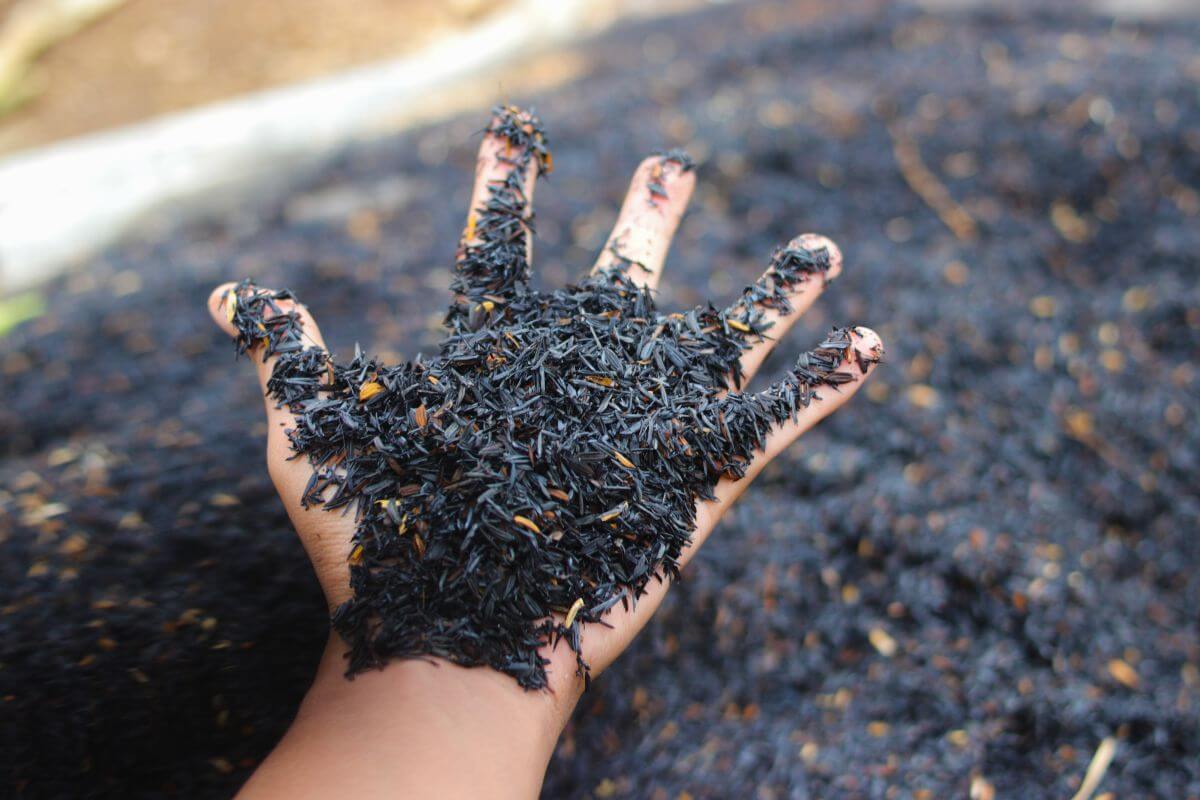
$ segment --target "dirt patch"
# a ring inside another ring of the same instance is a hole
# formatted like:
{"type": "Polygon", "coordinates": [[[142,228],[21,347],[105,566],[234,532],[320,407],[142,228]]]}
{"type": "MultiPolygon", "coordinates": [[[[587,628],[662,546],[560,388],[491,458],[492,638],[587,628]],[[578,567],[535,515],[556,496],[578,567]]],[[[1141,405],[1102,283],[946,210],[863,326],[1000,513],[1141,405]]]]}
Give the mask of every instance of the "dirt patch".
{"type": "MultiPolygon", "coordinates": [[[[274,86],[296,82],[412,51],[512,3],[460,0],[456,2],[367,0],[345,4],[308,0],[132,0],[47,52],[38,62],[41,94],[21,109],[0,120],[0,153],[120,125],[274,86]]],[[[16,0],[0,3],[0,16],[5,16],[16,0]]]]}

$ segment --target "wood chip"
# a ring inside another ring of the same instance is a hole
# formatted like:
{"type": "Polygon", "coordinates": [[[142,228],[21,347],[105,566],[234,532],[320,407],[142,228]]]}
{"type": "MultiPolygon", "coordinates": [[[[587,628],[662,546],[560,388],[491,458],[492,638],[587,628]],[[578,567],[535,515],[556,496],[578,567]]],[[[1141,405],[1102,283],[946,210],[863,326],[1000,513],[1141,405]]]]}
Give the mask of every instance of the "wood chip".
{"type": "Polygon", "coordinates": [[[541,529],[534,521],[527,517],[520,515],[513,515],[513,522],[535,533],[540,534],[541,529]]]}
{"type": "Polygon", "coordinates": [[[572,626],[578,614],[584,608],[584,600],[581,598],[577,598],[570,608],[564,622],[564,627],[569,628],[572,626]]]}
{"type": "Polygon", "coordinates": [[[947,188],[923,162],[917,143],[901,131],[899,125],[889,125],[888,130],[893,140],[893,155],[907,184],[937,215],[960,241],[974,241],[978,235],[976,220],[966,209],[955,201],[947,188]]]}
{"type": "Polygon", "coordinates": [[[1135,668],[1122,659],[1113,659],[1108,662],[1108,672],[1112,678],[1126,687],[1132,689],[1138,689],[1140,680],[1135,668]]]}
{"type": "Polygon", "coordinates": [[[926,384],[914,384],[909,386],[906,392],[906,397],[911,404],[919,408],[928,409],[936,405],[939,401],[939,394],[936,389],[926,384]]]}
{"type": "Polygon", "coordinates": [[[359,402],[365,402],[371,398],[386,391],[382,384],[373,381],[362,384],[358,396],[359,402]]]}
{"type": "Polygon", "coordinates": [[[731,328],[746,333],[752,332],[751,327],[745,323],[735,319],[727,319],[726,324],[731,328]]]}
{"type": "Polygon", "coordinates": [[[1100,743],[1085,773],[1084,779],[1072,800],[1089,800],[1101,782],[1115,754],[1116,748],[1116,740],[1112,737],[1106,737],[1100,743]]]}
{"type": "Polygon", "coordinates": [[[870,642],[880,654],[885,657],[890,658],[894,656],[897,650],[897,645],[895,640],[881,627],[876,627],[869,630],[868,637],[870,642]]]}
{"type": "Polygon", "coordinates": [[[994,800],[995,796],[995,790],[993,785],[988,780],[981,776],[977,775],[972,778],[969,789],[969,796],[970,800],[994,800]]]}

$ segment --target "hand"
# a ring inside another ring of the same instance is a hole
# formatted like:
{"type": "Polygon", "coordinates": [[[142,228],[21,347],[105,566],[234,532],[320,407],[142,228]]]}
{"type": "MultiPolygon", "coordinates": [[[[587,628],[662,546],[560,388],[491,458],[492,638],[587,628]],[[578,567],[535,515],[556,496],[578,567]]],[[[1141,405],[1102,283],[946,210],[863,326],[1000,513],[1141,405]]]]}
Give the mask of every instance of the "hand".
{"type": "MultiPolygon", "coordinates": [[[[246,788],[258,792],[316,790],[334,774],[339,794],[356,782],[361,793],[397,785],[374,782],[362,763],[399,765],[409,789],[434,786],[421,780],[422,769],[442,794],[490,785],[503,770],[514,796],[536,791],[553,744],[584,686],[576,655],[559,636],[580,647],[579,659],[598,674],[622,652],[658,607],[670,583],[652,578],[632,588],[638,602],[603,606],[604,592],[588,597],[589,583],[562,587],[559,613],[538,630],[542,645],[524,662],[510,652],[495,664],[529,686],[547,685],[549,692],[523,692],[511,678],[493,671],[409,659],[349,682],[342,679],[347,647],[333,637],[320,674],[291,734],[246,788]],[[455,754],[473,754],[468,764],[455,754]]],[[[724,390],[752,377],[776,342],[842,269],[842,254],[830,240],[808,233],[778,251],[767,274],[726,312],[701,309],[689,319],[656,317],[649,296],[659,282],[668,247],[696,181],[687,156],[673,153],[644,160],[636,172],[612,236],[582,288],[555,297],[577,298],[594,287],[600,299],[618,304],[613,313],[649,327],[691,324],[701,339],[687,355],[697,370],[719,373],[692,413],[688,436],[709,438],[720,463],[689,472],[712,495],[695,504],[695,517],[659,565],[667,572],[688,562],[732,503],[770,460],[854,393],[882,354],[879,338],[864,327],[834,332],[789,379],[757,396],[724,390]],[[730,430],[715,432],[697,421],[716,417],[730,430]]],[[[354,644],[351,665],[377,655],[426,656],[393,641],[355,639],[368,613],[393,600],[370,577],[398,558],[369,534],[372,522],[395,525],[398,499],[370,502],[356,543],[356,515],[328,509],[355,480],[354,467],[322,450],[316,431],[329,429],[306,404],[331,393],[363,405],[411,372],[386,373],[370,362],[335,369],[311,314],[288,295],[230,283],[214,291],[208,304],[217,324],[255,354],[269,419],[268,467],[339,623],[354,644]],[[314,464],[327,469],[314,484],[314,464]]],[[[517,320],[552,325],[525,286],[531,252],[530,211],[535,181],[550,163],[536,120],[507,108],[499,113],[481,147],[471,207],[458,256],[455,299],[446,320],[454,336],[448,347],[467,353],[480,329],[525,335],[517,320]]],[[[454,376],[454,367],[436,363],[419,367],[418,388],[454,376]]],[[[438,531],[414,530],[402,541],[420,560],[438,531]]],[[[499,523],[545,534],[533,517],[505,511],[499,523]]],[[[409,423],[424,429],[431,406],[411,400],[409,423]]],[[[618,452],[614,468],[654,469],[653,460],[637,465],[618,452]]]]}

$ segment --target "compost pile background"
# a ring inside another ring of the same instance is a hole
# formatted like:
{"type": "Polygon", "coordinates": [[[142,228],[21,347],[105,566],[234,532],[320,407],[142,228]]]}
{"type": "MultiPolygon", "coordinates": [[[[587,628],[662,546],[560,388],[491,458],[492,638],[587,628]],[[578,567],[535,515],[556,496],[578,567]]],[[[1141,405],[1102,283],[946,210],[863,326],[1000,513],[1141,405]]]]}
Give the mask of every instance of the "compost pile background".
{"type": "MultiPolygon", "coordinates": [[[[1116,737],[1116,756],[1100,787],[1121,796],[1200,797],[1200,581],[1198,431],[1200,117],[1195,23],[1129,25],[1070,11],[936,16],[856,5],[836,21],[813,23],[803,6],[754,5],[623,28],[582,50],[595,69],[584,81],[532,98],[554,141],[556,172],[538,191],[537,281],[554,286],[582,274],[603,241],[637,159],[658,146],[687,146],[701,161],[698,194],[673,251],[659,305],[666,310],[733,296],[759,274],[773,245],[805,229],[832,235],[846,252],[847,270],[767,366],[772,379],[834,319],[868,323],[882,333],[890,358],[858,399],[777,461],[712,537],[647,632],[584,698],[547,777],[547,797],[947,797],[974,791],[1033,798],[1071,796],[1101,739],[1116,737]],[[942,184],[960,210],[939,201],[929,179],[942,184]]],[[[202,302],[215,282],[245,275],[294,289],[310,303],[335,351],[433,352],[483,118],[473,115],[346,153],[279,203],[121,248],[49,288],[47,313],[0,341],[0,781],[21,796],[228,796],[286,727],[324,643],[324,604],[263,467],[261,406],[252,377],[208,319],[202,302]]]]}

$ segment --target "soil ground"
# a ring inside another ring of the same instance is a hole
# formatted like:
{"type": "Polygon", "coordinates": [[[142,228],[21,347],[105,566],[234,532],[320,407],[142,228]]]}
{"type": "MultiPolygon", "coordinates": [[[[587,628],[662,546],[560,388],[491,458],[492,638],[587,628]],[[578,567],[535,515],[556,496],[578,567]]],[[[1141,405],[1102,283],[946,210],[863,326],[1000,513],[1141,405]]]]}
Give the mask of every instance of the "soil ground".
{"type": "MultiPolygon", "coordinates": [[[[546,797],[807,798],[1071,797],[1106,736],[1117,748],[1098,791],[1118,797],[1200,797],[1200,557],[1199,294],[1200,124],[1196,22],[1122,24],[1066,6],[937,14],[856,2],[837,21],[815,21],[810,5],[757,3],[620,28],[584,48],[595,69],[584,80],[533,96],[555,143],[555,172],[538,191],[538,281],[560,284],[585,270],[607,233],[630,172],[644,152],[682,144],[701,160],[699,191],[670,259],[661,306],[726,301],[758,274],[774,245],[805,229],[832,235],[846,252],[847,270],[767,365],[777,372],[833,322],[871,324],[889,344],[889,357],[867,391],[768,469],[710,540],[647,631],[583,700],[547,775],[546,797]]],[[[47,290],[48,312],[0,341],[0,781],[27,797],[227,797],[280,736],[305,688],[326,631],[318,589],[261,465],[264,424],[250,373],[208,321],[202,302],[215,282],[247,275],[298,291],[337,351],[362,345],[406,357],[434,346],[484,110],[343,153],[278,205],[182,227],[115,249],[47,290]]]]}

